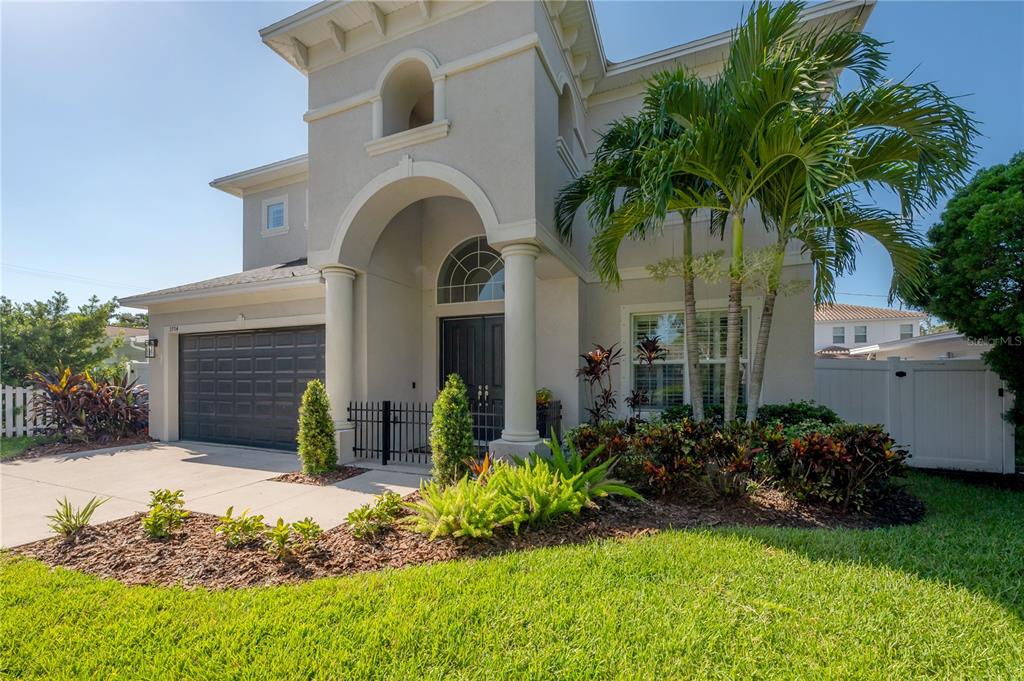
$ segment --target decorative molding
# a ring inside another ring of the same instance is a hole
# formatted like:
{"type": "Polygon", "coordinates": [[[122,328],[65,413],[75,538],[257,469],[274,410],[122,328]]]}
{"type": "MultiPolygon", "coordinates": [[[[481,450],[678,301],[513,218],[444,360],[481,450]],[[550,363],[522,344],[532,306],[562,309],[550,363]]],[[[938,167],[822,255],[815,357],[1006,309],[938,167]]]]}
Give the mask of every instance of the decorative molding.
{"type": "Polygon", "coordinates": [[[368,156],[372,157],[411,146],[428,142],[446,137],[450,128],[450,123],[447,119],[396,133],[366,142],[364,146],[367,152],[368,156]]]}
{"type": "Polygon", "coordinates": [[[364,4],[369,10],[371,15],[370,18],[378,34],[382,37],[386,37],[386,17],[376,3],[371,1],[364,4]]]}
{"type": "Polygon", "coordinates": [[[202,333],[228,331],[259,330],[266,328],[277,328],[299,326],[309,326],[325,324],[325,314],[321,313],[250,319],[243,314],[239,314],[234,320],[227,321],[186,324],[164,327],[165,333],[179,335],[193,333],[202,333]]]}
{"type": "Polygon", "coordinates": [[[417,4],[419,8],[421,16],[425,19],[429,19],[430,15],[430,4],[429,0],[418,0],[417,4]]]}
{"type": "Polygon", "coordinates": [[[327,21],[329,31],[333,42],[340,55],[345,52],[345,32],[342,27],[332,20],[327,21]]]}
{"type": "Polygon", "coordinates": [[[555,140],[555,146],[557,154],[570,173],[574,178],[580,176],[580,169],[573,158],[568,145],[562,136],[558,136],[555,140]]]}
{"type": "Polygon", "coordinates": [[[299,66],[304,70],[308,68],[309,62],[309,58],[308,47],[295,37],[290,37],[295,59],[299,66]]]}
{"type": "Polygon", "coordinates": [[[286,235],[290,229],[290,219],[288,199],[288,194],[278,196],[270,197],[261,201],[261,212],[260,233],[261,237],[268,238],[286,235]],[[284,208],[284,223],[282,227],[272,229],[267,226],[267,207],[277,203],[282,203],[284,208]]]}

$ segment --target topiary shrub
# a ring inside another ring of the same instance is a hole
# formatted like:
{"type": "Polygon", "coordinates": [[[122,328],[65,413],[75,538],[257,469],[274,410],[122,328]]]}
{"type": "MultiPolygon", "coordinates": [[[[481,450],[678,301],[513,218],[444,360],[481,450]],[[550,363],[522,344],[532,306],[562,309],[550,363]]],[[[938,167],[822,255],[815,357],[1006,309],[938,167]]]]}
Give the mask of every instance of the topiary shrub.
{"type": "Polygon", "coordinates": [[[442,486],[452,484],[468,473],[469,469],[466,460],[476,458],[472,419],[465,384],[457,374],[450,374],[433,407],[433,418],[430,430],[430,443],[432,455],[432,476],[434,481],[442,486]]]}
{"type": "Polygon", "coordinates": [[[336,466],[337,458],[333,421],[330,415],[329,399],[324,384],[319,380],[315,379],[309,382],[303,395],[299,413],[298,454],[304,474],[321,474],[336,466]]]}

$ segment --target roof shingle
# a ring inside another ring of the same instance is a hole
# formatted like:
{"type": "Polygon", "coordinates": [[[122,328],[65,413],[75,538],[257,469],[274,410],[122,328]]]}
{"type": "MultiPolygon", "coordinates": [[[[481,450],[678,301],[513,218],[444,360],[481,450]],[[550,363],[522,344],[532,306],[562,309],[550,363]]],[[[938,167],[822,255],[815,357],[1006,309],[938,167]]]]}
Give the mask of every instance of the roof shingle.
{"type": "Polygon", "coordinates": [[[927,313],[913,311],[835,303],[816,307],[814,317],[816,322],[827,321],[852,321],[898,319],[924,319],[928,317],[927,313]]]}

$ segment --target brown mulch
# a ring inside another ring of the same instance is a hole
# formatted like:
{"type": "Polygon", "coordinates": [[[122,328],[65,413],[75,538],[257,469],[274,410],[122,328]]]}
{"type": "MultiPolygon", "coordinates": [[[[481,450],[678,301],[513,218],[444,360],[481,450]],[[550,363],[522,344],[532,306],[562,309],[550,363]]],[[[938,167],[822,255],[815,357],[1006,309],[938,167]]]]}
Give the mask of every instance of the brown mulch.
{"type": "Polygon", "coordinates": [[[368,472],[369,469],[342,465],[326,473],[315,475],[306,474],[301,472],[291,472],[271,479],[271,481],[312,485],[321,486],[327,486],[356,476],[368,472]]]}
{"type": "Polygon", "coordinates": [[[13,461],[21,459],[33,459],[48,456],[69,454],[94,450],[113,448],[152,442],[157,441],[147,435],[139,435],[116,439],[84,441],[73,441],[69,442],[59,441],[40,444],[28,448],[16,456],[10,457],[4,461],[13,461]]]}
{"type": "Polygon", "coordinates": [[[556,545],[579,544],[601,538],[627,538],[651,534],[663,529],[736,526],[779,526],[803,528],[827,528],[842,527],[865,529],[915,522],[925,515],[922,501],[898,490],[870,514],[841,514],[831,507],[796,503],[776,491],[759,489],[749,500],[712,506],[641,501],[603,500],[599,511],[590,509],[537,530],[525,530],[518,537],[506,532],[489,541],[430,540],[400,524],[375,539],[357,539],[342,525],[325,532],[313,550],[290,561],[277,561],[258,545],[228,550],[213,531],[218,521],[214,516],[197,513],[189,515],[180,534],[166,541],[149,540],[141,531],[141,514],[91,527],[73,544],[54,537],[18,547],[12,552],[38,559],[50,565],[71,568],[129,584],[174,585],[220,589],[293,583],[317,578],[481,556],[556,545]]]}

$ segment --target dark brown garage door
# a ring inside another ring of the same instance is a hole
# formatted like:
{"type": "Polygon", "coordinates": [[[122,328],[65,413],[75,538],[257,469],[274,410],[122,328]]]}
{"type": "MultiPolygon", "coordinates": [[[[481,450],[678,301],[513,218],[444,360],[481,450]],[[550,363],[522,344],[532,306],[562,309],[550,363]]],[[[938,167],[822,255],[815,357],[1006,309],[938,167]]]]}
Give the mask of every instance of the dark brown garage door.
{"type": "Polygon", "coordinates": [[[183,335],[180,340],[180,375],[179,386],[180,438],[185,439],[295,450],[298,410],[303,392],[309,380],[324,377],[324,327],[270,329],[224,333],[183,335]]]}

